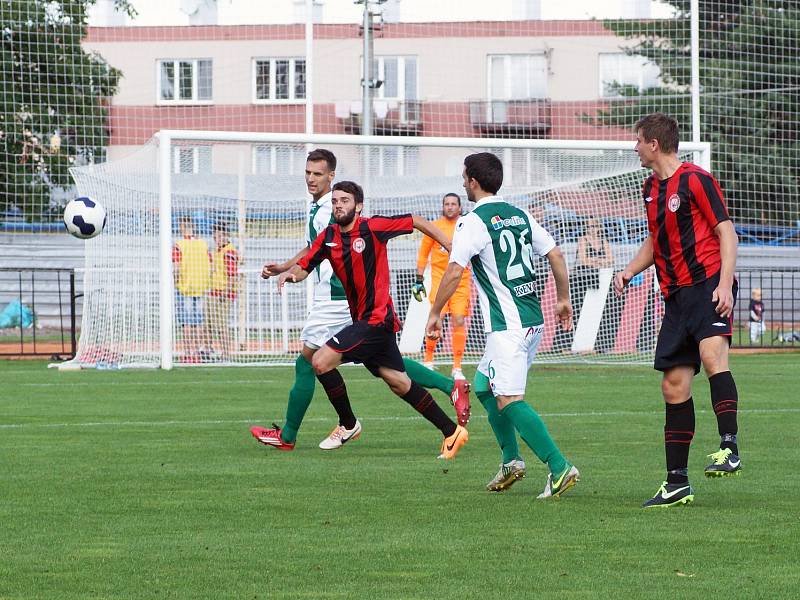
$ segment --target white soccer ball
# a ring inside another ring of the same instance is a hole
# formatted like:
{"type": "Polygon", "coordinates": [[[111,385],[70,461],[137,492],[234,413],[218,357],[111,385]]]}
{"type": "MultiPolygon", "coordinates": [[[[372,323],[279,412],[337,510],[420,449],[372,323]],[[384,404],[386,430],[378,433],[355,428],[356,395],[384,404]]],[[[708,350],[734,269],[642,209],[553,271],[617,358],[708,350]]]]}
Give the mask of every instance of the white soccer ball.
{"type": "Polygon", "coordinates": [[[103,230],[106,224],[107,219],[105,210],[98,202],[88,197],[79,197],[71,201],[65,206],[63,219],[66,229],[72,235],[81,239],[87,239],[92,238],[100,234],[103,230]]]}

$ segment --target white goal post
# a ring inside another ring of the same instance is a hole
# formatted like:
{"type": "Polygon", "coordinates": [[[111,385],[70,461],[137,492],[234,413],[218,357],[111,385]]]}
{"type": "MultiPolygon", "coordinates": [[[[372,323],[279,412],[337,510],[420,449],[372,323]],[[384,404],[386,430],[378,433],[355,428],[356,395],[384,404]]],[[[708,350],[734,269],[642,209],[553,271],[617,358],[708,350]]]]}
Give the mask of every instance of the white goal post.
{"type": "MultiPolygon", "coordinates": [[[[332,149],[339,160],[336,180],[353,179],[365,188],[365,215],[415,212],[431,219],[438,218],[444,193],[461,193],[463,210],[470,210],[460,183],[464,155],[488,149],[504,161],[505,180],[500,194],[540,218],[563,247],[570,265],[574,265],[578,236],[589,219],[600,219],[613,247],[614,266],[619,269],[640,244],[644,225],[640,186],[647,172],[639,166],[631,141],[543,140],[291,134],[243,132],[161,130],[151,142],[125,159],[72,169],[79,191],[102,202],[110,217],[105,234],[86,243],[86,300],[76,363],[89,366],[108,361],[123,367],[149,366],[170,369],[176,364],[288,364],[299,348],[296,340],[311,299],[307,287],[282,295],[257,276],[265,261],[284,261],[304,245],[304,213],[307,200],[303,174],[306,152],[317,147],[332,149]],[[206,320],[196,324],[176,302],[175,256],[181,219],[194,222],[193,248],[208,248],[212,281],[223,268],[213,262],[216,223],[222,221],[240,260],[239,287],[214,320],[227,332],[209,334],[211,300],[201,291],[206,320]],[[187,361],[192,343],[200,358],[187,361]]],[[[584,296],[589,305],[599,293],[603,300],[599,310],[583,310],[574,339],[549,344],[542,355],[545,361],[640,363],[652,358],[654,337],[638,333],[645,328],[640,314],[628,319],[625,315],[645,311],[652,322],[660,317],[660,300],[650,275],[641,285],[641,300],[610,315],[605,290],[584,296]],[[628,335],[621,326],[640,328],[628,335]],[[605,321],[613,321],[610,334],[605,321]]],[[[419,234],[390,242],[394,296],[399,316],[405,317],[419,234]]],[[[481,354],[482,324],[474,304],[465,362],[474,362],[481,354]]],[[[710,144],[680,142],[680,155],[710,170],[710,144]]],[[[543,271],[540,291],[545,306],[553,289],[543,271]]],[[[446,362],[450,351],[445,343],[437,351],[437,359],[446,362]]]]}

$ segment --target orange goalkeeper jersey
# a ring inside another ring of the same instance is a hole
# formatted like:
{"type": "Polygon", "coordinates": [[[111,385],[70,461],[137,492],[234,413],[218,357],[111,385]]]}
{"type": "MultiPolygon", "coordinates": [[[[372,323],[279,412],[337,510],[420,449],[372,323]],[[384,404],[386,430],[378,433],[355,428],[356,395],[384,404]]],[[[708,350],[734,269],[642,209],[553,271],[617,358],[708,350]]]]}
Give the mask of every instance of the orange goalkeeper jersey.
{"type": "MultiPolygon", "coordinates": [[[[424,272],[430,258],[431,268],[432,286],[437,289],[439,284],[449,262],[449,253],[428,236],[424,236],[419,251],[417,265],[418,272],[424,272]]],[[[443,232],[448,239],[452,242],[456,224],[457,221],[451,221],[443,217],[432,223],[443,232]]],[[[458,287],[469,286],[470,277],[470,273],[469,269],[465,269],[458,287]]]]}

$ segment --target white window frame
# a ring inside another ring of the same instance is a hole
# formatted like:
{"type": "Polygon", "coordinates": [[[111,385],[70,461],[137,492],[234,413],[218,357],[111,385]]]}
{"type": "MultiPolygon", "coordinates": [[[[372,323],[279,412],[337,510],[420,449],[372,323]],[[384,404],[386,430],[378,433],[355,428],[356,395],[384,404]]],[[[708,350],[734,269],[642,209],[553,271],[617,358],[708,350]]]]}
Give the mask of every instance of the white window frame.
{"type": "Polygon", "coordinates": [[[175,59],[156,59],[156,105],[208,105],[213,104],[214,86],[213,59],[209,58],[179,58],[175,59]],[[198,62],[206,61],[211,64],[211,98],[207,99],[198,99],[198,62]],[[182,99],[176,98],[179,94],[179,77],[180,63],[188,62],[192,64],[192,99],[182,99]],[[162,64],[173,63],[175,81],[173,90],[176,97],[171,99],[162,99],[161,74],[162,64]]]}
{"type": "Polygon", "coordinates": [[[545,52],[530,52],[526,53],[496,54],[488,54],[486,63],[487,75],[487,91],[486,96],[489,101],[502,101],[525,100],[531,99],[535,100],[548,98],[549,90],[549,55],[545,52]],[[541,96],[530,96],[523,98],[513,98],[511,92],[511,61],[512,57],[521,57],[535,57],[544,59],[544,69],[543,92],[541,96]],[[493,97],[492,82],[493,84],[492,71],[493,61],[498,58],[503,58],[504,82],[504,92],[502,97],[493,97]]]}
{"type": "Polygon", "coordinates": [[[386,100],[395,100],[399,102],[410,101],[417,101],[420,95],[419,84],[419,63],[418,56],[414,55],[380,55],[373,58],[378,63],[376,76],[379,81],[383,81],[384,85],[377,89],[374,96],[375,99],[386,100]],[[397,59],[397,96],[386,96],[385,73],[385,61],[388,59],[397,59]],[[416,64],[415,75],[415,88],[417,97],[413,98],[405,98],[406,84],[406,60],[413,58],[416,64]]]}
{"type": "Polygon", "coordinates": [[[262,57],[253,57],[251,61],[251,74],[252,90],[251,95],[253,104],[305,104],[308,91],[308,80],[306,76],[303,98],[295,98],[296,86],[296,62],[301,61],[306,62],[306,58],[302,56],[264,56],[262,57]],[[289,87],[290,97],[286,99],[275,99],[276,79],[276,61],[289,60],[289,87]],[[266,62],[269,61],[270,65],[269,98],[263,99],[257,98],[257,64],[260,62],[266,62]]]}
{"type": "Polygon", "coordinates": [[[640,55],[629,55],[623,52],[602,52],[598,54],[598,90],[599,98],[620,98],[621,96],[616,93],[608,93],[606,89],[606,83],[616,82],[626,85],[636,85],[639,92],[658,86],[660,80],[657,75],[653,86],[645,87],[645,71],[648,62],[657,68],[657,66],[645,57],[640,55]],[[621,80],[623,62],[627,62],[631,63],[635,60],[641,61],[641,68],[637,71],[638,81],[634,82],[628,82],[621,80]],[[604,72],[603,57],[611,57],[622,58],[623,60],[618,62],[615,77],[616,78],[608,80],[603,78],[604,72]]]}
{"type": "Polygon", "coordinates": [[[304,174],[306,151],[304,147],[288,147],[291,155],[288,172],[284,167],[286,165],[280,165],[281,169],[279,173],[278,167],[277,154],[278,147],[276,145],[262,144],[256,144],[251,146],[251,173],[261,175],[300,175],[304,174]],[[269,172],[259,172],[257,168],[258,166],[258,157],[259,153],[269,150],[269,172]],[[296,172],[294,166],[299,166],[296,172]]]}
{"type": "Polygon", "coordinates": [[[191,174],[200,174],[200,169],[201,149],[208,149],[208,159],[210,164],[213,156],[212,146],[208,145],[196,146],[190,146],[180,145],[178,146],[173,146],[172,169],[173,174],[190,174],[187,172],[183,172],[180,170],[181,164],[181,151],[186,150],[192,150],[192,169],[191,174]]]}

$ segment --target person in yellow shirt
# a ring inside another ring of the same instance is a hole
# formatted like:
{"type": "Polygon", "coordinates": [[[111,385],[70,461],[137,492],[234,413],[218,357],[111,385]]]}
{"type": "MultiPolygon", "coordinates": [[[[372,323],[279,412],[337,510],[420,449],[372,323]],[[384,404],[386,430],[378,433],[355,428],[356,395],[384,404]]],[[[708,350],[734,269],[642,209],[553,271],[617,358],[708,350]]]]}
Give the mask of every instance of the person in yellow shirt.
{"type": "Polygon", "coordinates": [[[232,305],[237,296],[239,277],[239,254],[231,241],[227,226],[223,223],[217,222],[212,227],[212,236],[216,246],[214,251],[211,255],[211,288],[209,294],[207,310],[208,342],[213,345],[218,340],[221,347],[221,353],[224,357],[229,358],[232,350],[232,342],[230,321],[232,305]]]}
{"type": "MultiPolygon", "coordinates": [[[[457,290],[445,305],[441,315],[449,314],[452,334],[453,364],[452,375],[453,379],[464,379],[461,367],[467,337],[465,319],[469,315],[471,290],[470,271],[465,269],[457,290]]],[[[429,298],[433,304],[441,280],[449,261],[449,254],[446,249],[436,244],[432,238],[424,236],[418,253],[416,282],[412,287],[412,293],[419,302],[425,293],[424,284],[424,273],[429,261],[431,266],[431,288],[429,298]]],[[[452,241],[457,221],[461,215],[461,200],[457,194],[449,193],[442,198],[442,217],[433,223],[452,241]]],[[[424,365],[433,370],[433,356],[438,339],[426,338],[424,365]]]]}
{"type": "Polygon", "coordinates": [[[182,362],[200,363],[200,346],[204,319],[203,302],[210,289],[210,261],[208,244],[205,240],[195,237],[192,216],[184,215],[179,218],[179,228],[182,238],[175,243],[172,254],[175,280],[176,298],[176,312],[177,322],[182,328],[184,345],[182,362]]]}

